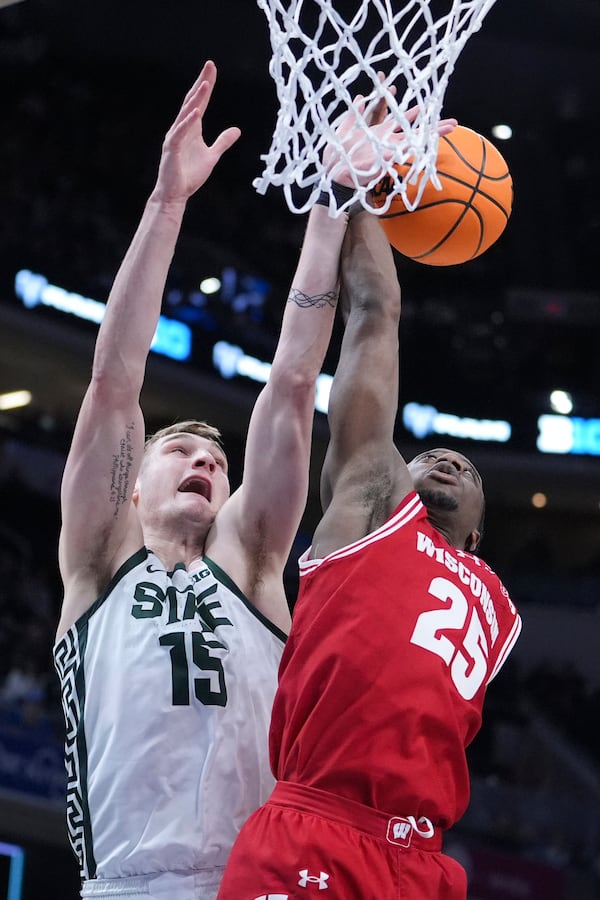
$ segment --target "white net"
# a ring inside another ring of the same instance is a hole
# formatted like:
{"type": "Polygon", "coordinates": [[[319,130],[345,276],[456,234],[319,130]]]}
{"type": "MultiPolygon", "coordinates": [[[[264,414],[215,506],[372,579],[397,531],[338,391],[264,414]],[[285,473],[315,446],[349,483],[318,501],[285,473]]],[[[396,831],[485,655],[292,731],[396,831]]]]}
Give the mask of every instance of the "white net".
{"type": "Polygon", "coordinates": [[[283,187],[288,207],[294,212],[306,212],[324,190],[330,197],[330,213],[334,216],[357,201],[378,214],[386,212],[393,197],[401,195],[408,210],[416,207],[429,180],[439,187],[435,170],[439,138],[437,130],[447,85],[461,50],[472,33],[478,29],[495,0],[284,0],[256,0],[269,21],[272,55],[269,70],[275,84],[280,107],[269,153],[261,157],[265,164],[262,176],[253,182],[258,192],[265,193],[269,185],[283,187]],[[331,189],[337,170],[328,171],[322,161],[323,150],[329,144],[352,171],[354,195],[338,208],[331,189]],[[350,149],[339,141],[335,132],[357,93],[365,97],[366,107],[357,117],[357,139],[350,149]],[[391,115],[389,131],[369,130],[370,112],[384,98],[391,115]],[[370,202],[369,193],[387,173],[385,202],[375,209],[370,202]],[[399,124],[405,134],[402,143],[388,139],[399,124]],[[410,199],[406,195],[407,184],[418,184],[410,199]],[[371,145],[371,155],[359,152],[365,141],[371,145]],[[367,168],[356,163],[367,156],[370,160],[367,168]],[[416,106],[416,117],[405,115],[416,106]],[[405,166],[400,175],[395,166],[405,166]]]}

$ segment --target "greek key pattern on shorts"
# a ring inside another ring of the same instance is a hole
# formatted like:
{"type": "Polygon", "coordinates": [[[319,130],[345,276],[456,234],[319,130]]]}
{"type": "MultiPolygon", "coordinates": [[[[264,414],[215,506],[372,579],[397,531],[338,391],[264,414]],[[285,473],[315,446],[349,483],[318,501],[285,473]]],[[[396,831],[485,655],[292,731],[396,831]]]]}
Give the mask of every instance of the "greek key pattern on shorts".
{"type": "Polygon", "coordinates": [[[72,847],[79,860],[82,875],[89,876],[84,830],[84,808],[80,768],[80,761],[77,744],[81,719],[81,706],[76,683],[76,676],[80,662],[78,634],[74,625],[64,636],[56,647],[54,655],[55,667],[61,682],[61,698],[65,724],[65,765],[67,776],[66,801],[66,814],[68,835],[72,847]]]}

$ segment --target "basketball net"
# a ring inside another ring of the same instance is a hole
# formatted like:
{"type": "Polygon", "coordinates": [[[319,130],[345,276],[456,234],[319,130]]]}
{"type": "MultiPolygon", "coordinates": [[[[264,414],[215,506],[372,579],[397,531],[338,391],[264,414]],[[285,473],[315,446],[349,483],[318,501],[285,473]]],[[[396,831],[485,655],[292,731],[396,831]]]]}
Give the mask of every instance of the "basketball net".
{"type": "Polygon", "coordinates": [[[252,183],[259,193],[265,193],[269,185],[282,187],[290,211],[301,213],[310,209],[322,191],[330,195],[329,214],[338,215],[357,201],[376,214],[386,213],[393,198],[400,194],[408,210],[415,209],[429,180],[439,189],[435,168],[438,148],[437,127],[448,82],[458,56],[471,34],[478,29],[495,0],[256,0],[269,21],[272,55],[269,70],[275,84],[280,107],[269,153],[260,157],[265,163],[263,174],[252,183]],[[327,171],[322,162],[323,149],[329,144],[352,171],[354,195],[338,207],[331,191],[337,170],[327,171]],[[337,139],[336,130],[357,93],[365,96],[365,109],[357,114],[357,141],[349,150],[337,139]],[[383,98],[390,112],[390,131],[374,135],[369,129],[369,115],[383,98]],[[368,171],[353,165],[353,157],[366,140],[371,145],[373,162],[368,171]],[[376,209],[369,200],[369,192],[386,174],[386,199],[376,209]],[[399,123],[406,138],[399,144],[386,139],[399,123]],[[418,110],[413,122],[406,118],[406,110],[416,106],[418,110]],[[419,184],[409,200],[406,194],[407,184],[419,184]],[[341,8],[354,10],[344,18],[341,8]],[[395,165],[406,167],[400,176],[395,165]]]}

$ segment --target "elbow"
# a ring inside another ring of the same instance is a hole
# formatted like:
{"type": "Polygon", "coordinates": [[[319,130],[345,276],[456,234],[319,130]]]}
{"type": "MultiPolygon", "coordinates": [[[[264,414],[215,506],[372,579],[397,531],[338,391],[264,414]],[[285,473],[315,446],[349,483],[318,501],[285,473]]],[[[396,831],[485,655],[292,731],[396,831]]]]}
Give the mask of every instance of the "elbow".
{"type": "Polygon", "coordinates": [[[300,364],[293,367],[285,365],[272,369],[270,380],[271,388],[276,396],[280,398],[287,408],[304,409],[309,403],[312,409],[315,399],[316,381],[320,371],[320,367],[312,366],[304,367],[300,364]]]}
{"type": "Polygon", "coordinates": [[[94,365],[88,391],[97,405],[115,409],[130,405],[133,398],[138,399],[142,386],[132,381],[127,370],[116,367],[108,368],[94,365]]]}

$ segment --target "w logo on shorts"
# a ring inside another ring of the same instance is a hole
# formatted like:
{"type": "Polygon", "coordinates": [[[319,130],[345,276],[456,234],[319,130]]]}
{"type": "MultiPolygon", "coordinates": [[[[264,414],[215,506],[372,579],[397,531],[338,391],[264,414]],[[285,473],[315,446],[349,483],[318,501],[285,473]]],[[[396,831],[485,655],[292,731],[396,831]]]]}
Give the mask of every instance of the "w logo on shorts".
{"type": "Polygon", "coordinates": [[[393,844],[406,848],[410,847],[412,836],[413,826],[410,820],[402,817],[393,817],[389,820],[386,837],[388,841],[393,844]]]}

